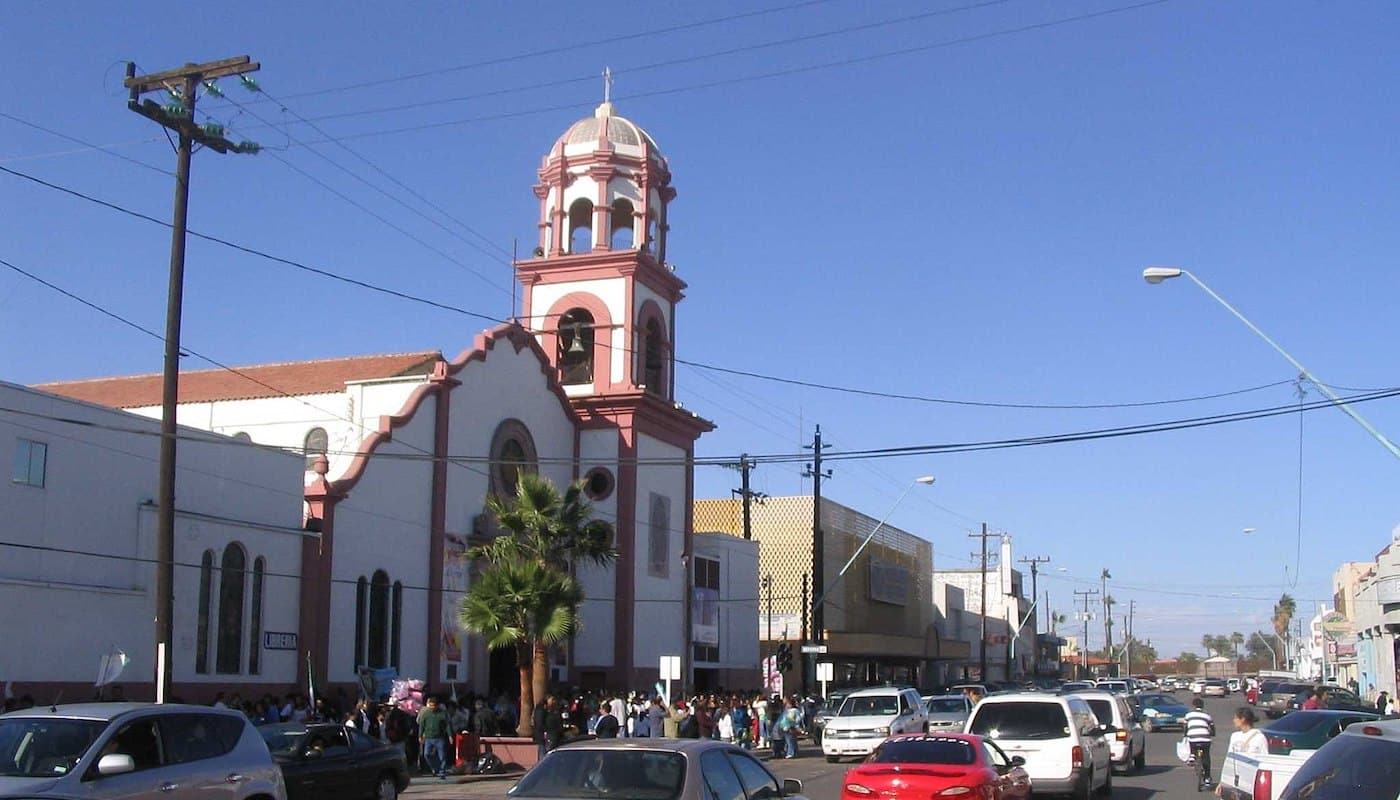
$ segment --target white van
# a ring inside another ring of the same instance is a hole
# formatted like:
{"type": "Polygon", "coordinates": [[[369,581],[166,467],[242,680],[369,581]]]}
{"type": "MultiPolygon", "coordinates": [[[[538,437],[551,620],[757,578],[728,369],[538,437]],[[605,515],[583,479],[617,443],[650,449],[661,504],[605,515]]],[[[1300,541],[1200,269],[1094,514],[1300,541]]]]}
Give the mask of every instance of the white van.
{"type": "Polygon", "coordinates": [[[859,690],[848,695],[837,710],[826,718],[821,744],[823,752],[828,762],[836,762],[843,756],[864,757],[870,754],[884,739],[893,734],[927,732],[928,726],[927,710],[918,692],[914,689],[893,687],[878,687],[859,690]]]}
{"type": "Polygon", "coordinates": [[[977,703],[964,731],[993,740],[1009,757],[1022,756],[1036,794],[1069,794],[1077,798],[1086,798],[1093,792],[1111,793],[1112,777],[1111,751],[1106,736],[1114,733],[1112,726],[1103,727],[1084,699],[1074,695],[1060,696],[1020,694],[990,696],[977,703]]]}

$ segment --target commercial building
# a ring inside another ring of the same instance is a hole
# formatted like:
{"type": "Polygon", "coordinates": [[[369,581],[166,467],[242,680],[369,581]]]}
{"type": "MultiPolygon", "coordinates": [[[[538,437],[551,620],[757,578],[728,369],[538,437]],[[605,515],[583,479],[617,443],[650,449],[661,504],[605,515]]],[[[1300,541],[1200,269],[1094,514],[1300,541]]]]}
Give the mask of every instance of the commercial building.
{"type": "Polygon", "coordinates": [[[1400,525],[1392,531],[1392,541],[1377,554],[1370,573],[1362,579],[1355,597],[1355,612],[1352,618],[1356,650],[1357,680],[1362,692],[1369,692],[1372,686],[1378,691],[1385,691],[1395,697],[1397,690],[1397,667],[1400,663],[1400,525]]]}
{"type": "Polygon", "coordinates": [[[933,574],[934,597],[950,597],[946,587],[956,587],[962,604],[958,609],[943,609],[945,618],[951,613],[961,614],[962,639],[971,645],[960,678],[967,680],[1018,680],[1033,676],[1036,672],[1039,651],[1033,600],[1025,597],[1022,572],[1011,567],[1013,556],[1011,536],[1002,536],[995,564],[984,570],[980,567],[936,570],[933,574]],[[985,657],[986,675],[980,672],[985,657]]]}
{"type": "MultiPolygon", "coordinates": [[[[933,551],[930,542],[823,497],[818,518],[814,519],[814,499],[809,496],[770,497],[751,505],[751,536],[760,543],[758,580],[754,587],[760,605],[758,633],[765,659],[773,657],[785,643],[793,653],[791,668],[780,671],[784,689],[790,693],[803,687],[818,688],[815,666],[819,661],[832,663],[831,690],[887,682],[932,688],[940,661],[966,658],[966,650],[943,641],[935,624],[932,597],[933,551]],[[814,520],[822,530],[824,562],[822,592],[812,590],[814,520]],[[823,605],[825,632],[820,638],[811,628],[811,607],[819,602],[823,605]],[[805,659],[800,651],[805,637],[826,650],[805,659]],[[870,534],[875,535],[843,577],[839,573],[870,534]]],[[[743,537],[743,501],[734,499],[702,499],[695,502],[695,529],[743,537]]]]}

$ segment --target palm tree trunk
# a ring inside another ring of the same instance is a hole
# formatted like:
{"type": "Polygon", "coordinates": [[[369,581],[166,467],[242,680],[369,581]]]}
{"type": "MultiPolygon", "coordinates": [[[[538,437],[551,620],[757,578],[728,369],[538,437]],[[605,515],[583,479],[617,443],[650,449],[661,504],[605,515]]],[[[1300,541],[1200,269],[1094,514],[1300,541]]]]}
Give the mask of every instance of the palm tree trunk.
{"type": "Polygon", "coordinates": [[[547,684],[549,673],[548,648],[545,643],[536,640],[533,644],[532,662],[533,670],[533,688],[535,697],[543,700],[547,694],[547,684]]]}
{"type": "Polygon", "coordinates": [[[520,680],[520,704],[519,723],[517,729],[517,736],[531,737],[533,733],[533,711],[535,703],[533,689],[533,665],[529,643],[516,644],[516,651],[520,680]]]}

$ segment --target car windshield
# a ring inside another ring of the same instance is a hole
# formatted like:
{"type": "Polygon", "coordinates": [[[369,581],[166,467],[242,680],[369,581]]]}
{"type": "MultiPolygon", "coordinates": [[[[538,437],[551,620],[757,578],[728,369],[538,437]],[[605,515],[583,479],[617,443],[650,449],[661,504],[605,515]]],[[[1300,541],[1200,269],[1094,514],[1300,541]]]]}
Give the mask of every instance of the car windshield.
{"type": "Polygon", "coordinates": [[[846,717],[853,716],[893,716],[898,714],[898,698],[893,695],[870,695],[868,696],[855,696],[846,698],[836,715],[846,717]]]}
{"type": "Polygon", "coordinates": [[[971,745],[967,740],[949,737],[923,737],[903,738],[887,742],[879,746],[869,759],[868,763],[932,764],[949,765],[972,765],[975,761],[975,753],[971,745]]]}
{"type": "Polygon", "coordinates": [[[845,695],[834,695],[826,701],[825,708],[829,712],[838,710],[845,698],[845,695]]]}
{"type": "Polygon", "coordinates": [[[929,713],[963,713],[967,710],[966,701],[960,697],[950,698],[939,698],[935,697],[930,699],[927,704],[929,713]]]}
{"type": "Polygon", "coordinates": [[[1392,800],[1400,795],[1400,750],[1393,741],[1353,735],[1343,735],[1333,740],[1306,761],[1289,783],[1282,796],[1282,800],[1392,800]]]}
{"type": "Polygon", "coordinates": [[[48,718],[0,718],[0,776],[21,777],[57,777],[68,773],[79,762],[90,746],[108,724],[104,721],[48,718]]]}
{"type": "Polygon", "coordinates": [[[1288,714],[1277,720],[1269,722],[1268,727],[1265,732],[1270,734],[1277,733],[1293,733],[1310,730],[1324,721],[1330,723],[1338,719],[1334,715],[1311,713],[1304,710],[1288,714]]]}
{"type": "Polygon", "coordinates": [[[1058,703],[1044,702],[1008,702],[983,705],[974,716],[970,732],[996,740],[1012,739],[1027,740],[1045,740],[1069,737],[1070,733],[1066,713],[1058,703]]]}
{"type": "Polygon", "coordinates": [[[1258,689],[1259,693],[1272,693],[1280,684],[1275,681],[1266,681],[1261,683],[1258,689]]]}
{"type": "Polygon", "coordinates": [[[679,754],[655,750],[585,749],[566,749],[553,751],[523,778],[508,794],[511,798],[536,797],[563,798],[621,797],[630,800],[671,800],[679,796],[685,781],[685,758],[679,754]]]}
{"type": "Polygon", "coordinates": [[[274,754],[286,754],[299,752],[301,743],[307,732],[306,728],[259,727],[258,730],[269,750],[274,754]]]}

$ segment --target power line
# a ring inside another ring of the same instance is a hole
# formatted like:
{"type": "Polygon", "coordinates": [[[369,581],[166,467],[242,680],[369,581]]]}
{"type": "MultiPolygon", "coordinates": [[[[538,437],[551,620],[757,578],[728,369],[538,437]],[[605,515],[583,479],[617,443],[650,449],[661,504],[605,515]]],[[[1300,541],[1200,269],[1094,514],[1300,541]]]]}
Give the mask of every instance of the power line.
{"type": "Polygon", "coordinates": [[[0,117],[83,146],[83,150],[73,150],[62,153],[46,154],[7,158],[3,161],[12,162],[41,158],[53,155],[64,155],[95,151],[102,152],[122,160],[173,178],[175,173],[164,168],[115,152],[114,148],[131,145],[160,141],[159,136],[113,145],[97,145],[66,133],[22,118],[0,110],[0,117]]]}

